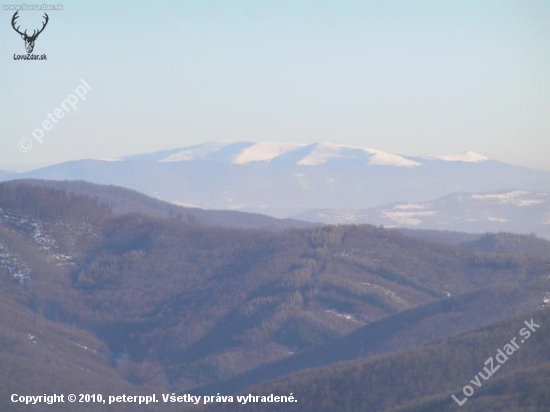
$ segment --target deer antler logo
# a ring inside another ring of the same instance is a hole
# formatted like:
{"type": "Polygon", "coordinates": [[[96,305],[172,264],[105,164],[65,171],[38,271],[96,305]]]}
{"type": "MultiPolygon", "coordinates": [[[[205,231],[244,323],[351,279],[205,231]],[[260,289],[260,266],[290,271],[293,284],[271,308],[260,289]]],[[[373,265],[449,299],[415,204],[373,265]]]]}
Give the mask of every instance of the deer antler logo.
{"type": "Polygon", "coordinates": [[[34,48],[35,42],[40,33],[43,31],[48,23],[49,19],[48,15],[45,12],[45,21],[42,28],[38,31],[34,30],[32,35],[30,36],[27,35],[27,30],[24,32],[19,31],[19,26],[15,28],[16,20],[19,17],[17,12],[13,15],[12,22],[12,26],[15,31],[22,37],[25,42],[25,46],[28,54],[32,53],[34,48]]]}

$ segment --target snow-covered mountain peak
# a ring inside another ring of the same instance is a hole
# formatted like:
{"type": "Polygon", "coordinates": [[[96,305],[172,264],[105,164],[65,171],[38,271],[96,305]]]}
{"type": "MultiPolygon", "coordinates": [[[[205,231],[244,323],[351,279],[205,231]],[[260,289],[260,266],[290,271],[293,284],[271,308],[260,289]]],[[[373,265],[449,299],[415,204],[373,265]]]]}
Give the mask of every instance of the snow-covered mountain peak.
{"type": "Polygon", "coordinates": [[[421,157],[413,157],[394,154],[367,147],[338,144],[328,142],[302,143],[267,141],[254,142],[250,141],[212,141],[206,143],[153,153],[127,157],[123,160],[156,162],[161,163],[200,161],[206,160],[239,165],[246,165],[258,162],[283,162],[287,165],[304,166],[320,166],[330,162],[358,162],[366,166],[385,166],[410,168],[419,166],[430,161],[441,161],[475,163],[482,162],[488,160],[484,155],[469,151],[456,155],[421,157]]]}

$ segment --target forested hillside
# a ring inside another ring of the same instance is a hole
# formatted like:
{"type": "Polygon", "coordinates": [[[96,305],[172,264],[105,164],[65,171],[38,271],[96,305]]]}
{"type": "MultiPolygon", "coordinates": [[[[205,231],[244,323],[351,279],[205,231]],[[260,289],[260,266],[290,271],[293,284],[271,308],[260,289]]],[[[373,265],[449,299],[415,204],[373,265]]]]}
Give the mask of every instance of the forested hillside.
{"type": "Polygon", "coordinates": [[[376,412],[380,411],[435,412],[456,410],[460,406],[450,397],[454,394],[461,403],[464,399],[463,388],[466,384],[474,387],[474,395],[468,399],[462,407],[469,411],[544,411],[548,400],[547,390],[550,379],[547,373],[550,363],[547,344],[550,340],[550,310],[543,309],[538,311],[496,323],[472,332],[441,340],[415,349],[358,361],[340,363],[327,367],[308,370],[296,374],[286,379],[262,385],[251,390],[252,394],[293,394],[299,402],[279,404],[220,404],[206,410],[211,411],[252,411],[349,412],[376,412]],[[519,348],[509,347],[507,359],[500,357],[502,364],[496,360],[497,350],[505,347],[515,337],[519,348]],[[534,332],[526,327],[525,321],[531,324],[532,318],[535,325],[534,332]],[[493,365],[485,363],[489,357],[493,357],[493,365]],[[488,380],[476,376],[481,371],[488,380]],[[479,385],[471,384],[471,379],[480,381],[479,385]],[[525,332],[520,333],[522,329],[529,331],[529,338],[525,332]],[[485,370],[486,365],[493,375],[485,370]]]}
{"type": "Polygon", "coordinates": [[[139,213],[158,218],[173,218],[200,223],[211,226],[273,230],[283,230],[289,228],[300,228],[320,226],[321,225],[292,219],[278,219],[254,213],[246,213],[228,210],[207,210],[194,207],[185,207],[153,198],[133,190],[111,185],[95,184],[83,181],[72,181],[38,180],[29,179],[3,183],[7,188],[11,185],[18,186],[22,184],[61,190],[69,194],[85,196],[98,201],[109,207],[113,214],[120,215],[131,213],[139,213]]]}
{"type": "MultiPolygon", "coordinates": [[[[116,211],[101,198],[24,182],[0,183],[0,297],[6,305],[30,311],[45,325],[61,324],[78,330],[97,341],[113,379],[120,378],[120,384],[143,389],[185,391],[235,378],[271,363],[320,350],[326,362],[326,348],[344,342],[358,343],[355,337],[386,320],[400,328],[373,343],[370,350],[356,356],[374,356],[382,346],[392,351],[413,346],[538,307],[547,301],[546,290],[545,277],[550,274],[548,257],[541,253],[538,240],[533,254],[526,246],[498,250],[433,243],[374,226],[331,226],[273,231],[215,227],[174,215],[161,217],[116,211]],[[479,292],[490,288],[494,312],[482,309],[489,301],[479,292]],[[448,320],[457,327],[443,327],[448,320]],[[482,297],[468,301],[467,295],[482,297]],[[441,326],[430,328],[429,321],[441,326]],[[434,309],[424,313],[424,306],[434,309]]],[[[13,329],[14,342],[25,341],[31,331],[23,327],[13,329]]],[[[15,356],[18,344],[0,346],[3,356],[15,356]]],[[[64,347],[63,339],[57,331],[50,339],[52,346],[64,347]]],[[[4,370],[1,380],[8,383],[11,375],[4,370]]],[[[510,245],[517,239],[510,235],[510,245]]],[[[342,360],[337,356],[327,362],[342,360]]]]}
{"type": "MultiPolygon", "coordinates": [[[[146,395],[154,391],[169,390],[168,386],[159,382],[149,387],[138,387],[122,378],[118,370],[113,367],[109,350],[102,341],[88,332],[77,328],[48,321],[37,313],[0,294],[0,308],[2,315],[0,319],[0,410],[13,412],[26,411],[52,411],[52,405],[43,404],[31,405],[10,403],[11,394],[31,395],[50,394],[65,394],[65,399],[69,393],[101,394],[105,397],[111,395],[115,396],[125,393],[129,395],[146,395]]],[[[78,410],[73,403],[54,404],[55,411],[97,410],[98,405],[78,405],[78,410]]],[[[128,412],[136,410],[134,405],[118,404],[117,411],[128,412]]],[[[172,405],[163,405],[162,411],[174,411],[180,410],[172,405]]],[[[142,407],[141,411],[152,411],[152,408],[142,407]]]]}
{"type": "Polygon", "coordinates": [[[519,286],[507,285],[496,285],[486,289],[459,295],[415,307],[371,323],[329,343],[293,355],[284,359],[264,365],[230,379],[194,389],[192,393],[203,394],[218,393],[233,394],[260,383],[284,377],[304,369],[323,366],[343,361],[364,358],[411,348],[432,341],[457,334],[490,324],[496,321],[541,308],[550,307],[550,278],[545,278],[519,286]]]}
{"type": "MultiPolygon", "coordinates": [[[[485,388],[461,406],[461,410],[469,412],[479,411],[496,412],[537,411],[545,411],[550,403],[550,393],[548,389],[550,382],[550,362],[545,362],[539,365],[520,369],[510,373],[503,372],[502,376],[496,377],[483,384],[485,388]]],[[[456,411],[457,403],[447,401],[450,394],[446,393],[415,402],[408,406],[392,409],[391,412],[445,412],[456,411]]]]}

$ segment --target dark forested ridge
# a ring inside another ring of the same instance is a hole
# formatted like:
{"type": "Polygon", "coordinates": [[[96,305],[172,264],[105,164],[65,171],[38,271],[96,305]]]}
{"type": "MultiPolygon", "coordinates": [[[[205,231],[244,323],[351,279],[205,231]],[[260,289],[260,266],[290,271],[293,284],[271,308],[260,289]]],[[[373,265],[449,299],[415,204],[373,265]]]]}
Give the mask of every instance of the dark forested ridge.
{"type": "Polygon", "coordinates": [[[490,252],[522,253],[526,252],[543,257],[550,257],[550,243],[533,235],[518,235],[510,233],[489,233],[471,241],[462,243],[461,246],[468,249],[490,252]]]}
{"type": "MultiPolygon", "coordinates": [[[[550,362],[543,362],[535,366],[515,368],[510,374],[503,370],[502,376],[496,376],[484,384],[484,389],[470,398],[462,405],[460,410],[471,412],[477,411],[498,412],[539,411],[546,411],[550,402],[550,392],[548,388],[550,384],[550,362]]],[[[393,409],[387,412],[447,412],[456,411],[458,405],[454,402],[449,402],[449,392],[429,397],[423,400],[413,401],[410,405],[393,409]]],[[[459,395],[461,391],[457,390],[454,394],[459,395]]],[[[464,400],[459,398],[460,403],[464,400]]]]}
{"type": "Polygon", "coordinates": [[[418,306],[369,324],[331,342],[266,365],[261,366],[231,379],[194,389],[193,393],[205,394],[218,393],[233,394],[260,383],[289,375],[300,370],[327,365],[347,360],[364,358],[414,347],[424,343],[463,332],[508,317],[514,316],[527,310],[546,307],[545,296],[550,296],[547,292],[541,295],[541,290],[550,290],[550,279],[541,279],[523,286],[502,285],[460,295],[418,306]]]}
{"type": "MultiPolygon", "coordinates": [[[[0,318],[0,410],[12,412],[39,411],[57,411],[94,410],[98,405],[77,406],[67,402],[54,405],[41,404],[29,405],[10,403],[11,394],[29,395],[54,394],[67,394],[74,393],[111,395],[115,396],[124,393],[131,395],[146,395],[155,390],[162,389],[160,385],[138,387],[123,379],[112,363],[109,350],[102,341],[88,332],[77,328],[49,321],[38,313],[0,294],[0,309],[2,314],[0,318]]],[[[135,411],[135,406],[131,404],[119,404],[115,410],[125,412],[135,411]]],[[[170,405],[166,405],[158,411],[175,411],[180,409],[170,405]]],[[[139,410],[149,411],[154,409],[144,407],[139,410]]]]}
{"type": "Polygon", "coordinates": [[[358,412],[435,412],[459,410],[460,406],[450,397],[454,394],[461,403],[465,397],[462,392],[464,385],[474,386],[475,392],[462,407],[469,411],[547,411],[550,358],[547,345],[550,340],[550,311],[546,308],[505,320],[477,330],[431,343],[414,349],[357,361],[339,363],[328,367],[306,370],[284,379],[254,388],[248,392],[256,395],[273,393],[280,395],[293,393],[298,403],[270,404],[229,404],[212,406],[208,411],[243,411],[358,412]],[[497,350],[505,347],[515,337],[519,346],[501,365],[496,359],[497,350]],[[524,321],[532,322],[540,327],[520,344],[520,330],[527,327],[524,321]],[[489,380],[478,378],[481,386],[477,386],[470,381],[481,371],[489,380]],[[493,357],[494,366],[489,363],[488,370],[494,372],[492,376],[483,370],[488,357],[493,357]]]}
{"type": "Polygon", "coordinates": [[[398,228],[400,232],[409,236],[432,242],[454,245],[459,245],[479,239],[481,235],[477,233],[468,233],[449,231],[414,229],[398,228]]]}
{"type": "MultiPolygon", "coordinates": [[[[194,219],[139,213],[123,213],[102,197],[38,185],[33,182],[0,183],[0,300],[14,310],[31,313],[46,326],[39,333],[28,324],[14,325],[0,352],[10,359],[31,333],[39,346],[47,328],[50,345],[64,347],[60,325],[86,335],[78,339],[94,341],[113,379],[119,379],[120,388],[185,391],[255,372],[268,364],[321,351],[325,364],[342,358],[325,359],[332,345],[355,344],[363,333],[365,347],[381,324],[391,330],[380,340],[373,340],[370,350],[356,356],[368,358],[382,352],[409,348],[547,304],[545,279],[550,273],[549,260],[539,242],[520,242],[522,246],[487,248],[485,244],[464,246],[430,242],[372,226],[327,226],[279,231],[208,226],[194,219]],[[467,296],[479,296],[447,311],[467,296]],[[422,314],[426,307],[434,309],[422,314]]],[[[82,369],[68,366],[73,381],[81,378],[82,369]]],[[[5,369],[0,374],[0,385],[12,382],[5,369]]],[[[130,209],[134,212],[140,208],[138,195],[130,209]]],[[[12,315],[0,318],[3,329],[12,315]]],[[[507,235],[511,245],[518,240],[512,235],[507,235]]],[[[29,392],[36,384],[29,381],[29,392]]],[[[304,367],[319,366],[305,362],[304,367]]],[[[46,374],[48,367],[36,373],[46,374]]]]}

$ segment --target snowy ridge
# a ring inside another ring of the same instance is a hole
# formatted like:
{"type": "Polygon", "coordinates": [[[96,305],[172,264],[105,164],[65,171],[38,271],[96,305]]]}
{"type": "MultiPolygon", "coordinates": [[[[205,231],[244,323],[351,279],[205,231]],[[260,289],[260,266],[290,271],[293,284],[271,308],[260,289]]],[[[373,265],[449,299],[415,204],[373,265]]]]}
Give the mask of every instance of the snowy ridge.
{"type": "MultiPolygon", "coordinates": [[[[132,160],[151,161],[160,163],[183,162],[206,160],[216,160],[238,165],[245,165],[257,162],[270,162],[276,160],[286,161],[298,166],[317,166],[336,161],[357,161],[369,166],[386,166],[410,168],[422,166],[421,162],[409,157],[385,152],[380,150],[364,147],[337,144],[325,142],[307,144],[283,142],[214,141],[189,147],[148,154],[132,156],[125,159],[132,160]]],[[[465,152],[457,155],[434,157],[423,157],[427,161],[434,160],[471,163],[484,161],[488,158],[473,152],[465,152]]]]}
{"type": "Polygon", "coordinates": [[[508,231],[520,233],[535,233],[543,237],[550,238],[550,233],[547,227],[550,223],[550,193],[535,191],[513,190],[507,191],[476,193],[458,193],[447,195],[429,202],[417,203],[400,202],[378,207],[362,209],[314,209],[291,217],[308,221],[332,224],[349,224],[368,223],[377,225],[381,224],[387,227],[399,227],[418,228],[436,230],[451,230],[476,232],[491,231],[508,231]]]}

